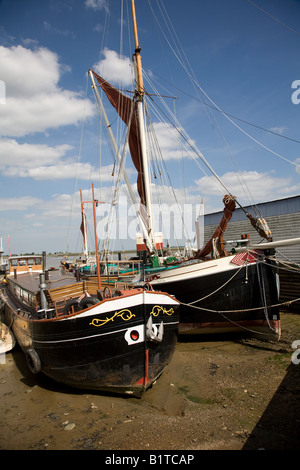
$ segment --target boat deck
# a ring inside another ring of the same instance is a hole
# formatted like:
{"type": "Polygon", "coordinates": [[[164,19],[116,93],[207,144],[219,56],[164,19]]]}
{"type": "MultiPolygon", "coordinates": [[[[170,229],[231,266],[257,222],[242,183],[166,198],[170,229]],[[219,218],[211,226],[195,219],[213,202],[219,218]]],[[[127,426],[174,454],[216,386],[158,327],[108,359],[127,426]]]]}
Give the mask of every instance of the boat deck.
{"type": "MultiPolygon", "coordinates": [[[[19,274],[15,279],[13,275],[8,276],[9,281],[19,286],[29,292],[34,293],[38,292],[40,288],[40,281],[39,274],[34,272],[29,273],[19,274]]],[[[77,281],[74,274],[63,273],[59,270],[55,271],[49,271],[49,278],[46,282],[46,289],[48,290],[52,289],[67,286],[65,285],[75,284],[77,281]]]]}

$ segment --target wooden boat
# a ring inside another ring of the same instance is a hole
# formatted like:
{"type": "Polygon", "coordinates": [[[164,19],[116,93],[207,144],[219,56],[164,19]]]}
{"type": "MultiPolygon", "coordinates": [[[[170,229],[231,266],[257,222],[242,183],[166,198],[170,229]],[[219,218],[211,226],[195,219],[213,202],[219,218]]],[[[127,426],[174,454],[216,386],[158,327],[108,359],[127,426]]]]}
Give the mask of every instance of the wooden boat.
{"type": "MultiPolygon", "coordinates": [[[[99,290],[97,281],[76,281],[75,277],[63,275],[57,271],[51,272],[47,281],[44,272],[31,271],[26,273],[7,276],[6,285],[1,291],[1,298],[5,303],[5,324],[10,325],[15,337],[25,354],[29,368],[34,373],[42,372],[53,379],[67,385],[80,388],[131,394],[139,396],[159,377],[172,357],[176,345],[179,316],[179,302],[169,295],[142,288],[127,290],[120,288],[99,290]]],[[[19,262],[23,261],[20,256],[19,262]]]]}
{"type": "MultiPolygon", "coordinates": [[[[131,0],[134,25],[135,51],[133,59],[135,69],[136,85],[133,97],[126,95],[113,86],[91,69],[89,73],[96,98],[118,160],[122,167],[122,158],[118,151],[98,88],[101,87],[111,104],[127,127],[127,138],[131,156],[138,174],[137,185],[140,201],[140,207],[137,211],[143,235],[142,239],[147,260],[143,275],[138,277],[133,281],[138,285],[146,280],[152,284],[153,288],[174,294],[181,303],[179,333],[185,334],[238,331],[249,334],[264,334],[272,339],[280,337],[279,293],[277,264],[269,258],[270,250],[266,247],[262,249],[257,248],[250,252],[245,243],[243,253],[228,253],[224,248],[222,236],[236,203],[236,198],[229,193],[225,197],[224,217],[205,249],[193,256],[178,260],[174,257],[171,263],[162,254],[162,250],[156,247],[151,200],[151,183],[149,173],[150,164],[148,160],[145,117],[149,115],[149,110],[144,111],[147,94],[144,88],[141,61],[141,48],[138,38],[134,0],[131,0]]],[[[246,214],[259,233],[269,241],[273,240],[270,231],[262,217],[255,218],[250,214],[246,214]]],[[[123,168],[123,175],[133,204],[137,206],[129,181],[123,168]]],[[[196,149],[197,158],[202,154],[196,149]]]]}
{"type": "MultiPolygon", "coordinates": [[[[14,257],[9,259],[10,273],[6,278],[0,293],[1,299],[5,306],[4,323],[10,326],[17,341],[25,354],[29,369],[35,374],[41,372],[58,382],[74,387],[129,394],[140,396],[155,382],[170,361],[176,345],[179,319],[179,302],[169,294],[153,291],[149,284],[141,288],[125,289],[120,286],[102,288],[99,273],[96,281],[78,280],[75,276],[57,271],[46,272],[45,267],[45,252],[42,257],[14,257]]],[[[95,201],[93,195],[94,217],[95,215],[95,201]]],[[[95,240],[97,246],[96,231],[95,240]]]]}

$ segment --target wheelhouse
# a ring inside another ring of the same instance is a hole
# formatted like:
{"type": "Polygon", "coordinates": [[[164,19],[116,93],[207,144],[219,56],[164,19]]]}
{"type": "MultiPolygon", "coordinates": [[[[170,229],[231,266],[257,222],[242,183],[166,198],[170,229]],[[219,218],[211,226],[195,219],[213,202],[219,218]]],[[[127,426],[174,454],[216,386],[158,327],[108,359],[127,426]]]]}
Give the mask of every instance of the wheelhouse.
{"type": "Polygon", "coordinates": [[[34,256],[14,256],[9,258],[9,275],[17,274],[21,274],[25,273],[32,272],[38,273],[43,271],[43,261],[42,256],[36,255],[38,256],[32,255],[34,256]]]}

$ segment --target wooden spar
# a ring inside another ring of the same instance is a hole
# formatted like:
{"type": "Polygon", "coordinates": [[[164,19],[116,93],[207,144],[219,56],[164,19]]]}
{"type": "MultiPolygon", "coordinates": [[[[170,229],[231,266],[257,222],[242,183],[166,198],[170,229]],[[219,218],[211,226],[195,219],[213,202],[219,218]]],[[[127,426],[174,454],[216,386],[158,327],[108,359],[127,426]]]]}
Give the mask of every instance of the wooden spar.
{"type": "Polygon", "coordinates": [[[96,217],[96,202],[97,204],[101,201],[96,201],[94,195],[94,185],[92,182],[92,201],[82,201],[81,197],[82,210],[85,203],[92,203],[93,205],[93,210],[94,226],[95,244],[95,248],[96,262],[97,270],[98,288],[101,289],[101,285],[100,266],[98,248],[97,236],[96,217]]]}
{"type": "Polygon", "coordinates": [[[132,13],[133,23],[134,36],[135,44],[135,50],[137,67],[138,81],[138,92],[142,97],[144,93],[143,81],[142,72],[141,56],[140,54],[141,48],[139,44],[138,35],[137,24],[136,17],[135,4],[134,0],[131,0],[132,13]]]}
{"type": "Polygon", "coordinates": [[[80,189],[81,208],[82,218],[82,231],[84,242],[84,253],[86,257],[88,256],[87,241],[87,234],[86,219],[84,211],[84,209],[82,197],[82,190],[80,189]]]}
{"type": "Polygon", "coordinates": [[[296,238],[294,238],[281,240],[270,242],[258,244],[235,248],[235,251],[238,252],[250,250],[263,250],[270,249],[283,246],[291,246],[295,245],[300,244],[300,237],[296,238]]]}
{"type": "Polygon", "coordinates": [[[94,184],[92,183],[93,209],[94,222],[95,242],[95,250],[96,258],[97,270],[98,288],[101,289],[101,285],[100,268],[99,257],[98,246],[97,237],[96,218],[96,203],[94,195],[94,184]]]}
{"type": "Polygon", "coordinates": [[[144,187],[147,219],[146,221],[148,237],[149,237],[153,246],[156,246],[153,242],[154,238],[152,223],[152,206],[150,186],[149,175],[147,152],[145,129],[143,110],[143,99],[144,91],[142,73],[141,55],[140,54],[141,48],[139,44],[138,37],[136,16],[134,0],[131,0],[134,36],[135,42],[135,60],[134,62],[136,70],[137,80],[137,84],[136,91],[138,124],[139,128],[141,151],[144,187]]]}

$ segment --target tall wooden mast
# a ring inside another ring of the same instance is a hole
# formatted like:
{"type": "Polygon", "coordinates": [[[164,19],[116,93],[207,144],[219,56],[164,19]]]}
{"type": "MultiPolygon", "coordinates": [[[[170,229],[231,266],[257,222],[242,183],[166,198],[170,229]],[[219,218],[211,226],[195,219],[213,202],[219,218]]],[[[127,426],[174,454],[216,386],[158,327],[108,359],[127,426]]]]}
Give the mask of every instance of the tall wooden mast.
{"type": "Polygon", "coordinates": [[[138,35],[136,16],[135,5],[135,1],[131,0],[132,11],[133,25],[134,34],[135,46],[135,52],[137,71],[137,90],[140,96],[144,95],[143,81],[142,72],[141,53],[140,55],[141,48],[139,44],[138,35]]]}
{"type": "Polygon", "coordinates": [[[148,166],[148,162],[145,130],[143,108],[143,104],[144,90],[142,72],[141,53],[140,55],[141,48],[139,44],[137,26],[135,7],[135,1],[131,0],[134,36],[135,44],[135,50],[134,61],[136,72],[136,100],[138,120],[140,138],[142,161],[143,175],[145,196],[146,208],[146,223],[150,240],[153,242],[154,238],[152,222],[152,205],[150,187],[150,178],[148,166]]]}

